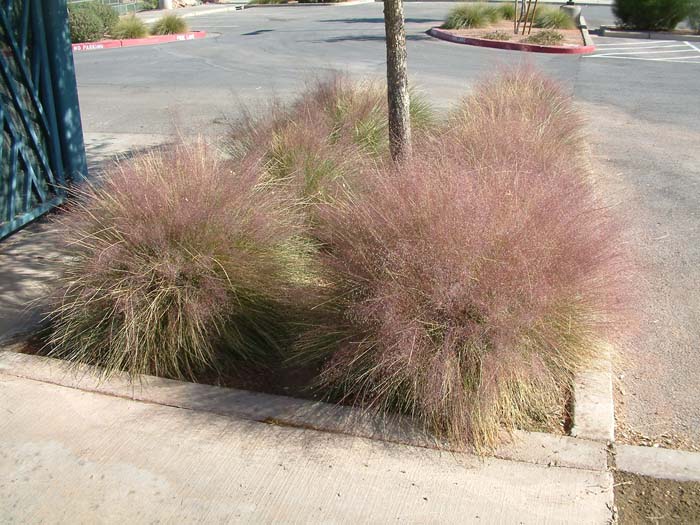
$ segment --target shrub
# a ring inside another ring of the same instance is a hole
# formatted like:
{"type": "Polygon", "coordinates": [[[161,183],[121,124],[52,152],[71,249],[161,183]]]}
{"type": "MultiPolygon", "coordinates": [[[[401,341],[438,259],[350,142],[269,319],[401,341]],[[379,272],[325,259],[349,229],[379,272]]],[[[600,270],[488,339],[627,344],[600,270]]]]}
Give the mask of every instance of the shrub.
{"type": "Polygon", "coordinates": [[[691,14],[693,0],[615,0],[612,11],[618,20],[618,24],[626,28],[641,30],[673,30],[677,25],[691,14]]]}
{"type": "Polygon", "coordinates": [[[559,45],[564,39],[564,35],[556,30],[549,29],[545,29],[538,32],[534,33],[525,39],[524,42],[529,43],[540,45],[559,45]]]}
{"type": "Polygon", "coordinates": [[[83,42],[91,42],[99,40],[104,36],[104,26],[98,17],[94,12],[84,9],[70,9],[68,13],[70,33],[72,42],[80,43],[83,42]]]}
{"type": "Polygon", "coordinates": [[[505,31],[498,30],[494,31],[482,35],[482,38],[486,39],[495,40],[504,40],[506,41],[511,39],[513,35],[505,31]]]}
{"type": "Polygon", "coordinates": [[[481,28],[498,21],[501,15],[499,9],[488,5],[484,3],[476,3],[472,4],[462,4],[452,9],[442,27],[446,29],[458,29],[481,28]]]}
{"type": "MultiPolygon", "coordinates": [[[[437,435],[455,444],[471,443],[478,448],[495,443],[501,426],[542,429],[556,427],[574,373],[594,359],[599,335],[613,328],[617,314],[621,256],[614,222],[588,180],[586,166],[574,161],[550,164],[545,171],[529,167],[539,162],[517,162],[528,158],[530,137],[516,137],[521,145],[513,162],[474,162],[462,143],[449,135],[396,172],[382,169],[368,171],[361,190],[344,200],[321,206],[315,234],[324,246],[319,256],[327,283],[325,319],[309,330],[298,346],[301,356],[325,358],[321,382],[349,400],[380,411],[406,413],[437,435]]],[[[471,130],[479,126],[479,142],[500,143],[526,128],[511,125],[510,119],[535,119],[553,105],[546,99],[534,99],[542,108],[523,107],[523,114],[512,116],[495,108],[494,118],[465,126],[471,130]]],[[[484,84],[480,90],[499,89],[489,100],[511,97],[510,108],[521,105],[519,90],[511,90],[512,76],[484,84]]],[[[533,78],[528,85],[542,85],[540,78],[533,78]]],[[[472,106],[486,104],[475,96],[472,106]]],[[[559,91],[539,94],[560,97],[559,91]]]]}
{"type": "Polygon", "coordinates": [[[72,257],[62,262],[59,292],[52,313],[51,354],[75,362],[102,365],[107,375],[116,370],[190,379],[200,372],[227,360],[261,362],[278,350],[286,336],[284,316],[291,308],[291,295],[303,278],[304,250],[296,221],[288,206],[274,194],[258,190],[256,167],[240,165],[234,170],[203,142],[156,151],[119,164],[100,182],[81,191],[61,219],[67,246],[73,247],[72,257]]]}
{"type": "Polygon", "coordinates": [[[153,24],[151,34],[159,35],[178,34],[188,32],[188,25],[184,19],[174,14],[165,15],[153,24]]]}
{"type": "Polygon", "coordinates": [[[99,17],[103,24],[105,33],[110,34],[113,30],[119,21],[119,15],[113,8],[108,5],[106,5],[99,1],[94,1],[81,5],[90,6],[86,8],[93,10],[99,17]]]}
{"type": "Polygon", "coordinates": [[[555,8],[543,7],[536,10],[534,18],[534,27],[549,29],[574,29],[576,26],[573,20],[564,12],[555,8]]]}
{"type": "Polygon", "coordinates": [[[692,3],[690,13],[688,19],[689,26],[698,33],[700,34],[700,0],[694,0],[692,3]]]}
{"type": "Polygon", "coordinates": [[[508,20],[514,20],[516,13],[515,6],[511,3],[505,3],[497,7],[501,19],[508,20]]]}
{"type": "Polygon", "coordinates": [[[111,33],[111,32],[119,21],[119,15],[114,9],[109,6],[104,4],[98,0],[74,4],[69,4],[68,8],[69,12],[87,12],[96,16],[101,25],[101,37],[111,33]]]}
{"type": "Polygon", "coordinates": [[[112,36],[117,39],[145,38],[149,33],[148,28],[142,20],[131,14],[130,16],[122,18],[115,27],[112,32],[112,36]]]}
{"type": "Polygon", "coordinates": [[[159,4],[158,0],[142,0],[141,2],[141,6],[142,10],[153,10],[158,9],[159,5],[159,4]]]}

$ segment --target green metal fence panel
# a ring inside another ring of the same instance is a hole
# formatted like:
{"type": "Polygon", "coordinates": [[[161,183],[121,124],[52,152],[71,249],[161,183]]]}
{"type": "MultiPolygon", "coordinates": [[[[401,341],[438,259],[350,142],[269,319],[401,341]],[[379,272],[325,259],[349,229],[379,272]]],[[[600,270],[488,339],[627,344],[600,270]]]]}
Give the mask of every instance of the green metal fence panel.
{"type": "Polygon", "coordinates": [[[0,0],[0,240],[64,201],[66,183],[81,180],[87,176],[85,154],[67,17],[65,0],[0,0]]]}

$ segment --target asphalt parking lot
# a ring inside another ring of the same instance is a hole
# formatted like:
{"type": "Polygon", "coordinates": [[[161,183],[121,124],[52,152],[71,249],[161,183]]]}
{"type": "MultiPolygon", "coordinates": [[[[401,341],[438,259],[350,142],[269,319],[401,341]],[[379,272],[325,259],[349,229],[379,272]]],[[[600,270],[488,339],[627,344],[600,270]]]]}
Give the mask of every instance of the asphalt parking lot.
{"type": "MultiPolygon", "coordinates": [[[[627,239],[638,258],[644,299],[638,306],[643,321],[635,340],[623,351],[618,394],[620,420],[634,431],[654,438],[670,432],[688,446],[700,446],[700,282],[700,94],[700,47],[697,43],[636,41],[596,37],[597,51],[590,56],[554,56],[462,46],[432,39],[424,32],[440,23],[453,3],[406,3],[409,69],[412,82],[440,108],[448,108],[480,77],[510,64],[529,63],[560,80],[575,97],[588,118],[593,160],[612,202],[626,215],[627,239]]],[[[242,105],[258,105],[273,96],[292,97],[309,77],[337,69],[358,77],[383,77],[386,68],[381,4],[351,6],[319,6],[263,8],[190,18],[191,28],[207,30],[211,36],[202,40],[137,48],[129,48],[79,53],[75,57],[85,133],[166,135],[176,130],[218,136],[226,131],[226,119],[236,117],[242,105]]],[[[583,10],[591,27],[613,21],[608,7],[587,7],[583,10]]]]}

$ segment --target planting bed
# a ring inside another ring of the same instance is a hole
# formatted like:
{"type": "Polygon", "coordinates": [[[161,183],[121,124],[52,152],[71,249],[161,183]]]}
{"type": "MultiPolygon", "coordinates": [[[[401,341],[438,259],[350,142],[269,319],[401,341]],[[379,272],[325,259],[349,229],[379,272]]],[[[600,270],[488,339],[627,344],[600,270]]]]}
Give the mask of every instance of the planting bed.
{"type": "MultiPolygon", "coordinates": [[[[626,258],[619,242],[617,221],[597,190],[587,164],[582,119],[560,86],[529,68],[516,68],[484,80],[444,118],[437,118],[425,100],[412,93],[411,120],[416,141],[412,160],[396,166],[389,156],[386,90],[371,82],[357,83],[339,75],[315,81],[292,104],[273,104],[261,115],[247,117],[233,127],[222,157],[219,145],[189,140],[126,160],[107,172],[100,184],[79,188],[56,220],[70,255],[62,263],[50,301],[46,348],[52,357],[100,367],[106,376],[124,371],[134,376],[151,375],[355,405],[384,415],[403,414],[441,441],[482,450],[498,445],[503,428],[561,433],[567,425],[567,407],[575,375],[601,359],[602,340],[624,328],[626,258]]],[[[39,352],[44,341],[35,342],[26,351],[39,352]]]]}
{"type": "Polygon", "coordinates": [[[564,37],[560,45],[540,45],[526,42],[527,38],[546,30],[533,27],[530,35],[522,35],[522,27],[518,35],[514,35],[514,27],[512,21],[503,20],[484,28],[454,29],[433,28],[428,32],[433,36],[440,39],[462,44],[513,50],[550,53],[577,54],[589,53],[594,51],[594,47],[585,45],[581,31],[577,29],[556,29],[564,37]],[[508,40],[488,38],[483,37],[497,31],[506,33],[512,37],[508,40]]]}

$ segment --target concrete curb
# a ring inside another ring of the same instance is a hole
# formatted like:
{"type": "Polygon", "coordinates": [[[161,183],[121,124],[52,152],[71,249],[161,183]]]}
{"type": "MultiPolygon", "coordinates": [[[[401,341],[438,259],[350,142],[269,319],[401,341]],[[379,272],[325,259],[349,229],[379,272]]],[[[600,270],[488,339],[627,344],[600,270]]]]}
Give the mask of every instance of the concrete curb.
{"type": "Polygon", "coordinates": [[[589,32],[586,21],[583,15],[579,15],[579,28],[581,32],[585,47],[586,46],[593,47],[595,50],[595,45],[593,40],[589,32]]]}
{"type": "Polygon", "coordinates": [[[626,445],[615,445],[614,452],[617,470],[646,476],[683,482],[687,481],[700,482],[700,453],[652,447],[646,447],[626,445]]]}
{"type": "Polygon", "coordinates": [[[203,38],[207,36],[207,31],[189,31],[191,32],[173,35],[161,35],[144,38],[134,39],[112,40],[104,40],[95,42],[83,43],[73,43],[72,48],[73,52],[90,51],[126,47],[153,45],[181,41],[188,41],[203,38]]]}
{"type": "Polygon", "coordinates": [[[610,360],[609,351],[597,368],[585,371],[577,375],[574,381],[573,424],[571,436],[596,441],[613,442],[615,437],[614,430],[615,426],[612,375],[612,368],[610,360]]]}
{"type": "Polygon", "coordinates": [[[606,26],[602,26],[598,31],[598,36],[635,39],[644,39],[672,41],[696,42],[700,42],[700,35],[684,34],[686,35],[661,32],[631,31],[606,26]]]}
{"type": "MultiPolygon", "coordinates": [[[[0,373],[37,381],[144,402],[218,414],[277,425],[304,428],[426,448],[447,448],[429,436],[419,431],[405,418],[380,418],[359,409],[293,398],[185,382],[142,375],[136,382],[130,380],[126,374],[118,374],[107,380],[99,377],[99,369],[89,366],[68,366],[65,362],[51,358],[17,353],[8,348],[0,351],[0,373]]],[[[607,470],[607,448],[605,444],[584,439],[540,433],[517,431],[507,443],[497,448],[492,454],[496,458],[552,467],[573,468],[601,472],[607,470]]]]}
{"type": "Polygon", "coordinates": [[[588,54],[595,51],[595,46],[577,46],[573,47],[555,46],[550,46],[484,39],[480,38],[459,36],[438,28],[432,28],[426,33],[436,38],[454,43],[500,49],[531,52],[558,54],[588,54]]]}

